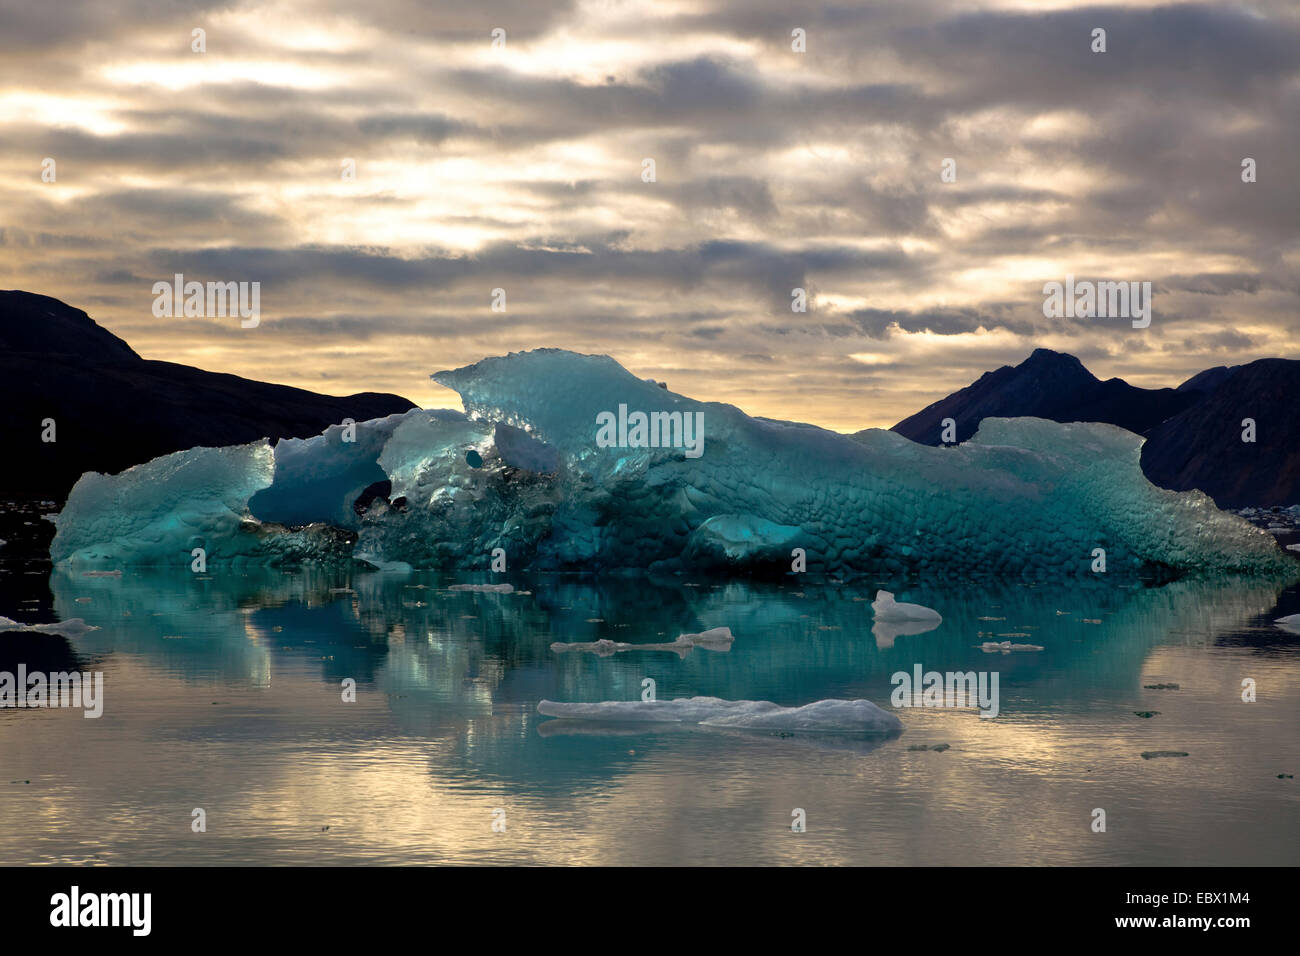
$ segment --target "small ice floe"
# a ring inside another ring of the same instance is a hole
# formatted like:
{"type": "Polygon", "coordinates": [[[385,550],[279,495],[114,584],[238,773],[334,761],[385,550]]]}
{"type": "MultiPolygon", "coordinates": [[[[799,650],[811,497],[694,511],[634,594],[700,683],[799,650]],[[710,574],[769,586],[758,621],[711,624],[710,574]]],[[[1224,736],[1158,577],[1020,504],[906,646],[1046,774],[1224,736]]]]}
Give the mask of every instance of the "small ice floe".
{"type": "Polygon", "coordinates": [[[677,653],[683,658],[697,647],[714,651],[729,651],[734,640],[730,628],[723,626],[692,634],[681,634],[672,642],[663,643],[635,644],[602,639],[592,642],[570,643],[555,642],[550,645],[551,650],[558,653],[573,652],[588,652],[604,657],[617,653],[631,651],[665,651],[677,653]]]}
{"type": "Polygon", "coordinates": [[[1300,633],[1300,613],[1296,614],[1290,615],[1274,620],[1274,624],[1278,627],[1293,633],[1300,633]]]}
{"type": "MultiPolygon", "coordinates": [[[[1295,544],[1291,544],[1286,546],[1286,550],[1300,552],[1300,542],[1295,544]]],[[[1,545],[4,542],[0,542],[1,545]]]]}
{"type": "Polygon", "coordinates": [[[892,592],[879,590],[872,605],[876,621],[893,622],[932,622],[936,625],[942,621],[941,615],[935,610],[916,604],[895,602],[892,592]]]}
{"type": "Polygon", "coordinates": [[[541,715],[574,720],[648,724],[664,723],[687,724],[701,727],[812,733],[864,733],[883,734],[901,731],[902,725],[897,716],[866,700],[827,699],[797,707],[784,707],[768,701],[732,701],[709,697],[695,697],[671,700],[633,701],[609,701],[593,703],[568,703],[542,700],[536,708],[541,715]]]}
{"type": "Polygon", "coordinates": [[[1004,641],[1000,642],[984,642],[978,647],[986,653],[993,653],[1000,652],[1004,654],[1019,651],[1040,651],[1045,650],[1043,646],[1028,644],[1014,644],[1009,641],[1004,641]]]}
{"type": "Polygon", "coordinates": [[[123,572],[120,569],[116,570],[90,570],[81,572],[83,577],[121,577],[123,572]]]}
{"type": "Polygon", "coordinates": [[[75,618],[64,621],[44,624],[22,624],[4,616],[0,616],[0,631],[14,631],[51,634],[56,634],[67,637],[78,637],[90,631],[99,630],[98,626],[88,625],[82,618],[75,618]]]}
{"type": "Polygon", "coordinates": [[[489,593],[514,593],[514,586],[506,582],[505,584],[459,584],[450,586],[449,590],[456,591],[478,592],[489,593]]]}

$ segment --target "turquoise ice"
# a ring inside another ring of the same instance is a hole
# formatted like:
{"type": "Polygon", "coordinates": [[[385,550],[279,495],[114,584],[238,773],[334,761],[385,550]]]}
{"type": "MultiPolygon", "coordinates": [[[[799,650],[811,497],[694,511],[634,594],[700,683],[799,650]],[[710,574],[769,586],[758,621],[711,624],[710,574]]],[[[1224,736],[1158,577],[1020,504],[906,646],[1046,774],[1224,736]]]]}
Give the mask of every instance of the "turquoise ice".
{"type": "Polygon", "coordinates": [[[1287,573],[1297,568],[1268,534],[1219,509],[1203,493],[1163,491],[1147,482],[1138,465],[1142,438],[1112,425],[987,418],[976,435],[960,446],[932,448],[880,429],[848,436],[804,424],[751,417],[732,405],[696,401],[631,374],[611,358],[546,349],[492,358],[432,377],[461,395],[465,411],[416,411],[356,426],[355,441],[345,442],[338,425],[311,440],[181,452],[110,477],[89,473],[72,491],[51,550],[55,561],[167,564],[189,561],[191,543],[201,540],[211,556],[263,562],[356,559],[385,568],[488,569],[497,548],[512,569],[783,573],[802,552],[809,572],[1091,575],[1102,550],[1107,574],[1287,573]],[[596,442],[598,423],[622,408],[661,422],[665,447],[642,447],[630,433],[614,448],[596,442]],[[703,424],[702,454],[691,458],[666,423],[689,415],[703,424]],[[386,475],[392,494],[358,517],[351,506],[365,486],[386,475]]]}

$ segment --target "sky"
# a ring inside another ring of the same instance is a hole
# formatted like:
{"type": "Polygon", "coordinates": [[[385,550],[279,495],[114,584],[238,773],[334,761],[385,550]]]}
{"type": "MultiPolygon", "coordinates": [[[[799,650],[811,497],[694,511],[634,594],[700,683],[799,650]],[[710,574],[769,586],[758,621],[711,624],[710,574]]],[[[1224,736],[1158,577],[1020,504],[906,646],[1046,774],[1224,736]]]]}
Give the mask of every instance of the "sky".
{"type": "Polygon", "coordinates": [[[460,407],[459,398],[427,377],[493,355],[546,346],[607,355],[684,395],[841,430],[889,426],[978,377],[1044,346],[1077,355],[1095,374],[1147,387],[1172,386],[1205,367],[1300,355],[1300,4],[1285,0],[1249,4],[1008,2],[801,3],[796,0],[484,0],[452,5],[411,0],[240,2],[189,0],[0,0],[0,286],[51,295],[86,311],[144,356],[337,394],[390,390],[427,407],[460,407]],[[1067,277],[1152,283],[1152,323],[1140,330],[1123,318],[1045,317],[1043,285],[1067,277]],[[261,323],[243,329],[237,317],[155,317],[153,284],[178,274],[199,282],[260,282],[261,323]],[[806,290],[807,312],[792,312],[792,289],[806,290]],[[1243,182],[1243,159],[1255,160],[1255,182],[1243,182]],[[505,311],[493,311],[493,289],[505,289],[505,311]]]}

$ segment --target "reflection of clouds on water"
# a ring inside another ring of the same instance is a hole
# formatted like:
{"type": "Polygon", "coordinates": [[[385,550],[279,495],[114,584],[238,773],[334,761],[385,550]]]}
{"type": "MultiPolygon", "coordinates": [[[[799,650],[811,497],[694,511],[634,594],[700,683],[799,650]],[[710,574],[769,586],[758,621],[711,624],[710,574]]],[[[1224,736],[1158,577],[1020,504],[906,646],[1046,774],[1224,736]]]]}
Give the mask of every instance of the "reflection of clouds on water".
{"type": "Polygon", "coordinates": [[[796,704],[829,697],[888,698],[888,675],[916,657],[941,670],[977,662],[993,616],[1000,630],[1028,635],[1046,650],[1033,660],[1007,659],[1005,680],[1027,684],[1072,674],[1081,693],[1093,698],[1108,685],[1127,687],[1152,643],[1174,637],[1208,639],[1263,618],[1276,604],[1280,586],[1263,581],[1179,582],[1149,589],[1073,581],[1068,588],[1011,583],[964,586],[918,583],[898,596],[921,601],[943,613],[943,624],[873,621],[868,601],[873,590],[801,580],[798,592],[786,586],[739,582],[688,588],[677,578],[585,579],[572,576],[539,576],[514,595],[448,590],[453,581],[433,575],[264,570],[201,576],[161,569],[129,571],[120,577],[84,578],[57,571],[50,578],[56,613],[100,627],[75,641],[84,652],[132,654],[179,676],[239,680],[272,673],[277,658],[313,668],[321,680],[374,683],[399,701],[454,705],[474,713],[490,712],[497,689],[544,691],[556,700],[635,700],[645,675],[658,679],[660,696],[713,695],[796,704]],[[729,653],[622,660],[594,654],[554,655],[551,644],[664,647],[681,635],[725,627],[735,636],[729,653]],[[895,639],[929,633],[923,644],[895,639]]]}
{"type": "Polygon", "coordinates": [[[34,843],[3,835],[31,830],[33,808],[0,789],[0,855],[5,859],[72,858],[89,845],[117,860],[431,861],[750,862],[813,854],[821,862],[939,862],[954,840],[974,840],[987,863],[1276,861],[1278,842],[1251,838],[1257,827],[1285,826],[1277,773],[1292,770],[1299,675],[1292,639],[1271,624],[1296,597],[1267,582],[1181,582],[1156,588],[1118,588],[1090,580],[1069,586],[878,581],[857,588],[803,577],[798,583],[684,582],[678,578],[511,577],[523,595],[448,591],[454,580],[434,576],[266,571],[226,575],[127,571],[119,578],[50,577],[56,611],[102,628],[68,642],[65,651],[106,671],[107,713],[90,728],[64,726],[59,715],[0,715],[0,746],[8,754],[63,752],[67,765],[12,769],[48,794],[46,818],[61,821],[34,843]],[[647,676],[663,699],[702,695],[797,705],[829,698],[865,698],[888,708],[890,674],[918,662],[937,671],[999,669],[1003,701],[996,721],[957,711],[899,711],[905,736],[887,742],[722,729],[613,729],[539,717],[537,701],[635,701],[647,676]],[[735,637],[728,653],[560,655],[549,645],[606,640],[644,646],[725,625],[735,637]],[[940,628],[881,647],[869,604],[879,586],[943,614],[940,628]],[[175,808],[205,805],[240,826],[212,831],[202,846],[182,841],[161,824],[175,808]],[[1071,829],[1104,799],[1116,803],[1111,825],[1125,840],[1077,842],[1071,829]],[[979,651],[980,633],[1028,633],[1044,652],[991,659],[979,651]],[[808,809],[807,842],[788,840],[790,807],[808,809]],[[1234,692],[1243,674],[1260,679],[1260,703],[1242,705],[1234,692]],[[510,837],[494,840],[488,825],[496,805],[510,812],[510,837]],[[969,820],[1013,819],[1017,827],[969,831],[969,820]],[[1142,761],[1141,751],[1186,750],[1180,761],[1142,761]],[[339,682],[357,679],[357,703],[341,703],[339,682]],[[952,745],[946,752],[910,752],[913,744],[952,745]],[[1145,691],[1142,685],[1168,681],[1180,691],[1145,691]],[[95,807],[129,807],[107,822],[95,807]]]}

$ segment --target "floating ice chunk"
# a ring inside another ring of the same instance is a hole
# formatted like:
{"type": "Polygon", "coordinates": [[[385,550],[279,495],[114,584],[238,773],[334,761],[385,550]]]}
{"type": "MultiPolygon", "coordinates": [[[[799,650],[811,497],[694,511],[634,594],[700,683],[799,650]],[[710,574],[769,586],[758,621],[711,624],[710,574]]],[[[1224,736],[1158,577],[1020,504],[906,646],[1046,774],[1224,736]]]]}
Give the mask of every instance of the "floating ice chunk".
{"type": "Polygon", "coordinates": [[[1000,652],[1005,654],[1015,651],[1040,651],[1045,650],[1043,646],[1028,644],[1014,644],[1009,641],[1003,641],[1001,642],[985,642],[979,645],[980,649],[987,653],[993,653],[1000,652]]]}
{"type": "Polygon", "coordinates": [[[714,651],[730,651],[734,638],[728,627],[718,627],[696,634],[681,634],[672,642],[662,643],[635,644],[602,639],[592,642],[569,643],[557,642],[550,645],[552,652],[562,653],[575,651],[593,653],[603,657],[622,652],[635,651],[664,651],[677,653],[683,658],[696,647],[714,651]]]}
{"type": "Polygon", "coordinates": [[[896,602],[891,592],[879,590],[872,605],[876,620],[886,622],[927,622],[936,625],[942,621],[941,615],[934,610],[917,604],[896,602]]]}
{"type": "Polygon", "coordinates": [[[708,696],[660,701],[610,701],[595,703],[566,703],[543,700],[537,706],[540,714],[559,718],[627,723],[683,723],[715,728],[831,733],[889,733],[901,731],[902,725],[898,717],[868,701],[828,699],[797,707],[784,707],[768,701],[730,701],[708,696]]]}
{"type": "Polygon", "coordinates": [[[1294,543],[1286,546],[1286,550],[1291,551],[1295,551],[1300,552],[1300,543],[1294,543]]]}
{"type": "Polygon", "coordinates": [[[694,646],[718,649],[729,649],[734,639],[729,627],[719,626],[702,632],[681,634],[677,639],[678,642],[687,642],[694,646]]]}
{"type": "Polygon", "coordinates": [[[1295,633],[1300,633],[1300,613],[1279,618],[1274,621],[1275,625],[1285,630],[1295,633]]]}
{"type": "Polygon", "coordinates": [[[78,637],[93,630],[99,630],[98,626],[88,625],[82,618],[74,618],[63,621],[43,624],[22,624],[6,617],[0,615],[0,631],[15,631],[50,634],[56,634],[67,637],[78,637]]]}
{"type": "Polygon", "coordinates": [[[449,590],[456,591],[492,593],[514,593],[514,586],[508,583],[501,584],[461,584],[451,585],[449,590]]]}

